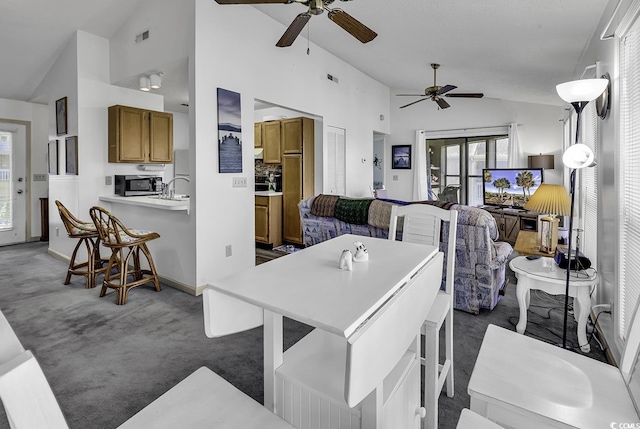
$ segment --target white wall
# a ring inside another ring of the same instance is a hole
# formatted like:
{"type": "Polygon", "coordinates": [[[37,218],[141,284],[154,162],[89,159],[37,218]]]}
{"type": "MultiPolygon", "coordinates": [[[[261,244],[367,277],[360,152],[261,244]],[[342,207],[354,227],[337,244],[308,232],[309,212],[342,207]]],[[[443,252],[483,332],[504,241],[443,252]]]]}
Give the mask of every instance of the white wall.
{"type": "MultiPolygon", "coordinates": [[[[563,129],[560,120],[562,113],[562,107],[507,101],[489,98],[477,99],[468,99],[458,98],[450,100],[451,108],[438,110],[437,105],[429,100],[403,109],[398,108],[412,100],[405,97],[396,97],[395,94],[406,92],[405,90],[394,91],[391,100],[391,113],[392,133],[386,140],[385,159],[391,159],[391,146],[401,144],[415,144],[415,130],[422,129],[428,131],[504,126],[514,122],[520,124],[518,129],[526,167],[526,155],[555,154],[555,170],[545,170],[545,182],[558,184],[562,183],[563,173],[561,158],[563,129]]],[[[390,198],[412,200],[414,170],[392,170],[390,162],[385,162],[386,184],[390,198]],[[393,181],[395,175],[399,180],[393,181]]]]}
{"type": "Polygon", "coordinates": [[[48,131],[48,117],[47,106],[43,105],[5,99],[0,99],[0,122],[16,122],[24,124],[30,128],[30,139],[27,143],[31,161],[27,168],[27,192],[30,207],[27,213],[27,240],[38,240],[41,234],[40,207],[39,198],[47,197],[47,182],[33,182],[33,174],[47,174],[48,170],[47,157],[47,144],[49,140],[48,131]]]}
{"type": "Polygon", "coordinates": [[[216,88],[223,88],[240,93],[242,97],[242,128],[250,132],[243,134],[244,176],[253,175],[253,100],[258,99],[322,117],[324,127],[330,125],[347,129],[347,163],[352,168],[348,175],[349,193],[353,195],[368,195],[372,176],[371,167],[348,161],[370,156],[373,131],[381,127],[385,132],[387,127],[380,123],[379,114],[388,115],[388,89],[370,78],[317,47],[311,46],[311,55],[300,49],[300,43],[288,49],[275,48],[274,43],[284,31],[284,26],[268,18],[253,8],[221,6],[208,0],[196,0],[195,85],[191,92],[190,106],[195,106],[195,136],[197,182],[196,193],[197,197],[196,214],[198,221],[198,284],[203,283],[253,264],[254,233],[253,228],[253,189],[231,189],[231,177],[236,175],[218,174],[217,151],[212,139],[216,134],[216,88]],[[224,247],[230,244],[234,247],[234,257],[224,258],[224,247]],[[327,72],[340,76],[340,86],[326,79],[327,72]]]}
{"type": "MultiPolygon", "coordinates": [[[[103,206],[130,227],[153,230],[161,234],[161,239],[150,242],[149,247],[160,275],[181,284],[192,285],[195,281],[195,250],[192,245],[196,222],[186,215],[157,210],[139,208],[132,210],[126,206],[99,201],[99,195],[113,195],[113,185],[105,185],[105,177],[117,174],[140,174],[136,164],[122,164],[108,163],[108,107],[117,104],[162,111],[164,102],[161,96],[109,85],[109,42],[105,39],[79,31],[66,48],[46,78],[53,89],[50,103],[63,96],[68,98],[70,124],[74,123],[74,128],[69,127],[69,135],[78,135],[78,176],[64,176],[64,153],[62,149],[60,162],[62,175],[50,177],[50,251],[69,257],[76,241],[68,239],[54,202],[57,198],[76,216],[85,220],[89,220],[89,209],[95,205],[103,206]]],[[[186,133],[184,114],[178,122],[178,132],[186,133]]],[[[187,137],[178,140],[187,145],[187,137]]],[[[50,122],[50,129],[56,126],[50,122]]]]}
{"type": "MultiPolygon", "coordinates": [[[[152,11],[133,15],[111,40],[111,82],[118,81],[179,58],[189,57],[190,88],[189,137],[190,163],[193,193],[191,218],[197,219],[193,232],[197,255],[195,284],[200,286],[216,278],[254,265],[254,194],[252,187],[232,188],[232,177],[246,177],[250,185],[253,181],[253,148],[254,98],[323,118],[322,130],[316,130],[317,135],[324,136],[327,124],[347,129],[347,163],[351,159],[370,158],[373,132],[389,133],[389,121],[379,121],[380,114],[389,117],[389,89],[314,45],[308,57],[303,37],[291,48],[283,49],[273,46],[286,27],[253,8],[243,6],[223,7],[208,0],[158,0],[147,3],[152,11]],[[219,174],[217,147],[217,87],[241,93],[243,138],[243,172],[239,174],[219,174]],[[148,28],[151,32],[151,39],[138,45],[132,44],[133,36],[148,28]],[[327,72],[340,77],[340,85],[326,80],[327,72]],[[226,245],[232,245],[233,256],[225,257],[226,245]]],[[[349,194],[356,196],[368,195],[372,177],[371,167],[354,162],[348,178],[349,194]]]]}

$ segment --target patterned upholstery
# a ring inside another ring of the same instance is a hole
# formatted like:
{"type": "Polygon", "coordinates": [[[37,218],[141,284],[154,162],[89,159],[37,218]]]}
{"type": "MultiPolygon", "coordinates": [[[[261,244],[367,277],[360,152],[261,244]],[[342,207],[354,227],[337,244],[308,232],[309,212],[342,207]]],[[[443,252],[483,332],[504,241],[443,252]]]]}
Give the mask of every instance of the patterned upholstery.
{"type": "MultiPolygon", "coordinates": [[[[498,230],[494,218],[486,211],[475,207],[453,204],[450,208],[458,211],[456,257],[454,289],[454,305],[456,309],[478,314],[481,309],[493,309],[501,299],[500,290],[504,286],[506,262],[512,251],[511,245],[505,242],[497,242],[498,230]]],[[[311,214],[314,196],[299,203],[305,246],[311,246],[343,234],[352,234],[387,239],[388,235],[388,223],[384,227],[380,220],[386,210],[383,205],[388,205],[389,214],[392,203],[407,204],[408,202],[376,200],[370,203],[369,223],[361,225],[350,224],[330,216],[322,217],[311,214]],[[376,210],[379,214],[371,219],[372,210],[376,210]]],[[[448,228],[444,227],[439,249],[444,252],[448,238],[448,228]]],[[[444,288],[444,277],[442,287],[444,288]]]]}

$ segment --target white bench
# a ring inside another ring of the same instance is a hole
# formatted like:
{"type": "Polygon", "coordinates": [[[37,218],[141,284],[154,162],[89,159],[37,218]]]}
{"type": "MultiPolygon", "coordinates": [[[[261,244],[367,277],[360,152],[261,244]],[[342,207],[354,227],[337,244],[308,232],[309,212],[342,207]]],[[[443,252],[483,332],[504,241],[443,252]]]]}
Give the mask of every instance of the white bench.
{"type": "MultiPolygon", "coordinates": [[[[119,428],[152,428],[156,429],[197,428],[234,429],[240,428],[265,429],[292,429],[290,425],[244,394],[206,367],[201,367],[123,424],[119,428]]],[[[30,351],[25,351],[7,362],[0,364],[0,396],[12,429],[68,429],[67,423],[52,391],[37,361],[30,351]]]]}
{"type": "Polygon", "coordinates": [[[507,428],[530,429],[551,428],[609,428],[613,422],[637,424],[640,420],[635,407],[640,389],[640,378],[636,371],[638,366],[639,324],[637,314],[633,321],[620,369],[610,365],[538,340],[492,325],[488,326],[468,387],[468,392],[471,398],[471,410],[507,428]]]}

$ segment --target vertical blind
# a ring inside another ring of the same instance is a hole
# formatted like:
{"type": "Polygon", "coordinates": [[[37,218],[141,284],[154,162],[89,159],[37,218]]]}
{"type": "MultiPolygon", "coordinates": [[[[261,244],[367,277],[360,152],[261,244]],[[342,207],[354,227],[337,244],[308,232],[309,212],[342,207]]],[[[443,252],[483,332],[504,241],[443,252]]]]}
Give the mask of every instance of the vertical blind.
{"type": "Polygon", "coordinates": [[[618,157],[618,199],[619,203],[618,276],[619,293],[618,298],[618,317],[619,335],[624,341],[640,292],[640,266],[637,255],[640,245],[640,193],[637,188],[640,181],[640,73],[638,66],[640,62],[640,21],[637,21],[620,40],[620,145],[618,157]]]}
{"type": "MultiPolygon", "coordinates": [[[[597,189],[598,168],[597,165],[593,168],[587,168],[579,170],[581,173],[581,197],[581,228],[583,231],[580,235],[580,250],[592,261],[592,266],[597,267],[597,235],[598,230],[597,217],[598,198],[597,189]]],[[[597,118],[595,102],[590,102],[581,115],[583,143],[589,147],[594,153],[596,160],[598,159],[597,146],[597,118]]]]}

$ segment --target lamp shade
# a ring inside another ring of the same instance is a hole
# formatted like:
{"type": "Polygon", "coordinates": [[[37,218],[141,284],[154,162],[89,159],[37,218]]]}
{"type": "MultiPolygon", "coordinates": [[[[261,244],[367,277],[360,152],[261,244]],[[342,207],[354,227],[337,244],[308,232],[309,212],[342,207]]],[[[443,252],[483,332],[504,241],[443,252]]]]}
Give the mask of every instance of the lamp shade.
{"type": "Polygon", "coordinates": [[[528,156],[528,168],[555,169],[554,159],[554,155],[545,155],[539,154],[541,155],[532,155],[528,156]]]}
{"type": "Polygon", "coordinates": [[[149,78],[145,76],[141,76],[139,79],[139,89],[146,92],[150,91],[150,80],[149,78]]]}
{"type": "Polygon", "coordinates": [[[608,79],[582,79],[563,83],[556,86],[557,93],[563,100],[569,103],[580,102],[588,102],[593,100],[600,96],[608,86],[608,79]]]}
{"type": "Polygon", "coordinates": [[[565,216],[570,215],[571,209],[571,200],[569,194],[563,185],[555,185],[542,183],[526,204],[524,206],[525,209],[541,213],[565,216]]]}
{"type": "Polygon", "coordinates": [[[593,151],[585,144],[574,144],[565,151],[563,155],[563,162],[566,167],[577,169],[593,166],[595,165],[595,159],[593,151]]]}

